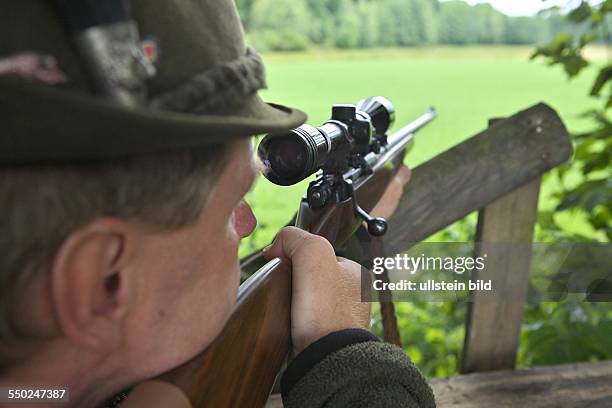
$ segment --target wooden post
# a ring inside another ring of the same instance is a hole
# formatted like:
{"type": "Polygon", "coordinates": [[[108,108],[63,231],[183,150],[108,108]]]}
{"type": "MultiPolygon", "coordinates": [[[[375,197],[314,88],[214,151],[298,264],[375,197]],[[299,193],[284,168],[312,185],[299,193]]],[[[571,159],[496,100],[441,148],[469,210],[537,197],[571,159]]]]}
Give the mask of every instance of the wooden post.
{"type": "Polygon", "coordinates": [[[512,371],[508,370],[493,372],[457,376],[446,379],[434,379],[430,383],[436,398],[436,407],[441,408],[513,408],[518,407],[541,408],[574,408],[578,407],[601,408],[612,407],[612,360],[603,362],[557,365],[512,371]]]}
{"type": "MultiPolygon", "coordinates": [[[[531,246],[536,219],[541,177],[537,178],[514,191],[494,201],[479,211],[476,236],[475,257],[486,256],[485,269],[475,272],[472,279],[491,280],[493,288],[492,293],[476,291],[471,294],[471,302],[468,307],[461,372],[465,373],[506,369],[514,368],[524,307],[528,288],[528,279],[531,256],[531,246]]],[[[490,126],[498,120],[491,120],[490,126]]]]}

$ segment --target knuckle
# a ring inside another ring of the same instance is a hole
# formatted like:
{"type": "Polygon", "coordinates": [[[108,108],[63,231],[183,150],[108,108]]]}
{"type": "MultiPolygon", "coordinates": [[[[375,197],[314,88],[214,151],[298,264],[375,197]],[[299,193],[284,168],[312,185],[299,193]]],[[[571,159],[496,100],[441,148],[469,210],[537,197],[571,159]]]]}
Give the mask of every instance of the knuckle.
{"type": "Polygon", "coordinates": [[[295,230],[299,230],[297,228],[290,226],[286,226],[282,228],[281,228],[278,233],[277,236],[282,237],[293,234],[297,233],[296,232],[295,230]]]}
{"type": "Polygon", "coordinates": [[[300,230],[294,227],[283,227],[277,234],[275,240],[284,243],[292,241],[290,240],[294,240],[301,235],[298,233],[301,231],[300,230]]]}
{"type": "Polygon", "coordinates": [[[318,252],[327,253],[334,253],[333,247],[328,240],[320,236],[312,234],[308,234],[308,235],[304,237],[304,245],[307,245],[310,249],[318,252]]]}

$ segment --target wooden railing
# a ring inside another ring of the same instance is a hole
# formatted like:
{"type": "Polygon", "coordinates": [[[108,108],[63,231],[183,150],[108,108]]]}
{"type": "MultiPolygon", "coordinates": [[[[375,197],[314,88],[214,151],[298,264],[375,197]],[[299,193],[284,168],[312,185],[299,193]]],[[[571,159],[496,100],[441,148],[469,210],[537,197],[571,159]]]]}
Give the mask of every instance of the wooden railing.
{"type": "MultiPolygon", "coordinates": [[[[389,221],[389,232],[384,238],[382,247],[385,255],[394,256],[473,212],[478,211],[474,250],[477,256],[486,243],[532,243],[536,219],[541,178],[544,173],[570,159],[573,148],[568,132],[556,112],[545,104],[537,104],[506,119],[493,119],[485,130],[414,169],[412,178],[393,217],[389,221]]],[[[495,302],[485,301],[477,291],[472,294],[466,318],[466,332],[460,372],[469,373],[497,370],[493,373],[462,375],[446,380],[431,381],[439,407],[511,407],[518,406],[541,407],[612,406],[612,362],[557,366],[519,371],[508,371],[515,367],[523,310],[527,294],[530,259],[529,250],[518,257],[497,252],[487,258],[485,269],[478,272],[477,279],[492,280],[506,288],[495,302]]],[[[282,407],[278,396],[272,396],[268,407],[282,407]]]]}
{"type": "MultiPolygon", "coordinates": [[[[507,119],[493,119],[487,129],[416,168],[400,205],[390,223],[389,234],[384,238],[386,248],[393,252],[404,250],[474,211],[478,211],[475,252],[477,256],[483,243],[532,243],[536,218],[541,175],[569,159],[572,151],[571,140],[561,120],[554,110],[543,104],[538,104],[507,119]]],[[[501,294],[513,294],[499,298],[494,302],[485,302],[480,293],[474,292],[468,307],[461,373],[514,368],[523,309],[528,287],[527,281],[530,261],[528,252],[518,259],[499,252],[487,259],[485,270],[478,271],[478,279],[491,280],[507,288],[501,294]]]]}

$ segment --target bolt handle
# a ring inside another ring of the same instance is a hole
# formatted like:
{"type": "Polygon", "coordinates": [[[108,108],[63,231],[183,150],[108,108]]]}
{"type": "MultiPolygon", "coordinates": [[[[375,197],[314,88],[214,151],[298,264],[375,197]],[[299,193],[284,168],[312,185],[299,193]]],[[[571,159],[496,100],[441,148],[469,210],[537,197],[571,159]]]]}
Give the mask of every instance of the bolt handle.
{"type": "Polygon", "coordinates": [[[367,221],[367,229],[369,234],[373,236],[379,237],[385,235],[388,229],[388,222],[382,217],[371,218],[371,219],[367,221]]]}
{"type": "Polygon", "coordinates": [[[370,235],[378,237],[385,235],[388,229],[388,223],[384,218],[380,217],[374,217],[370,216],[367,212],[360,207],[356,199],[352,182],[351,180],[345,180],[351,197],[352,198],[353,208],[356,216],[366,222],[367,226],[367,230],[370,235]]]}

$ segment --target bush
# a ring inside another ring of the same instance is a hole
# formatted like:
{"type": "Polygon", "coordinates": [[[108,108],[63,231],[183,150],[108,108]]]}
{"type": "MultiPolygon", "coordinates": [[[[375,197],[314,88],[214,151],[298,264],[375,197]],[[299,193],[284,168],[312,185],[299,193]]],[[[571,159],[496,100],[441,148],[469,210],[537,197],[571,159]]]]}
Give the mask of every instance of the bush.
{"type": "Polygon", "coordinates": [[[304,50],[308,48],[309,42],[310,21],[312,17],[306,4],[303,0],[294,0],[290,2],[282,0],[257,0],[253,3],[249,20],[251,29],[249,37],[255,47],[261,50],[288,51],[304,50]]]}
{"type": "Polygon", "coordinates": [[[306,50],[310,44],[308,38],[303,34],[287,30],[281,32],[273,30],[263,30],[261,33],[249,36],[250,40],[254,47],[261,51],[299,51],[306,50]]]}

